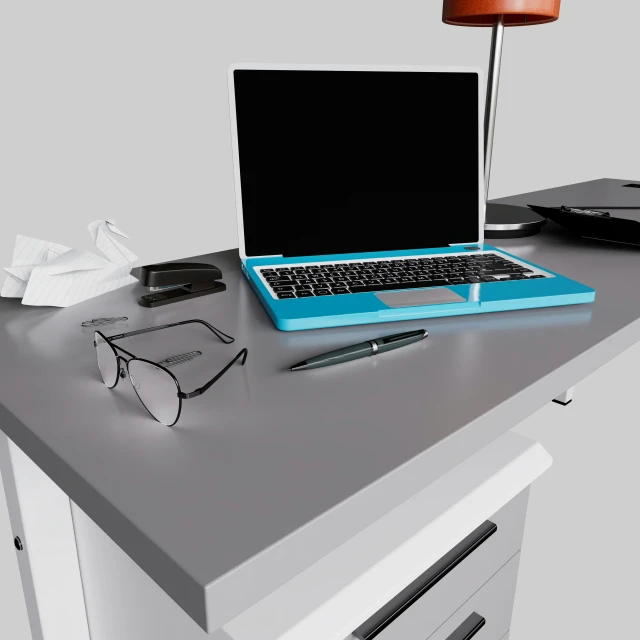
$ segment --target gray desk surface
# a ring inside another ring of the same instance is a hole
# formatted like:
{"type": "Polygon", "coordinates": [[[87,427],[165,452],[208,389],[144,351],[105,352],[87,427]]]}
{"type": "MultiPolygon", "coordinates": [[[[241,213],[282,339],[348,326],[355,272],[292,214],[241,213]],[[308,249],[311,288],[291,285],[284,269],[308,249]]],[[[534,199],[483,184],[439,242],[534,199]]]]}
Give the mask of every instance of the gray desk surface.
{"type": "MultiPolygon", "coordinates": [[[[295,333],[278,333],[241,275],[236,250],[209,256],[224,272],[227,292],[151,311],[136,304],[142,289],[135,285],[63,310],[24,307],[18,301],[0,299],[0,426],[62,489],[203,627],[213,630],[330,551],[640,339],[640,249],[583,242],[550,225],[538,237],[498,242],[507,250],[597,288],[594,305],[295,333]],[[128,316],[128,330],[190,318],[203,318],[238,338],[234,346],[219,345],[203,328],[178,328],[127,340],[126,348],[145,358],[160,358],[199,348],[204,356],[174,371],[187,391],[198,386],[242,347],[249,347],[247,367],[236,366],[205,396],[186,402],[179,426],[170,430],[151,420],[126,382],[109,392],[99,380],[90,330],[80,329],[81,320],[113,315],[128,316]],[[393,331],[426,326],[431,336],[421,344],[380,357],[307,373],[289,373],[285,368],[307,356],[393,331]]],[[[502,202],[560,204],[578,198],[580,186],[508,198],[502,202]]],[[[588,187],[596,192],[617,187],[618,182],[600,181],[588,187]]]]}

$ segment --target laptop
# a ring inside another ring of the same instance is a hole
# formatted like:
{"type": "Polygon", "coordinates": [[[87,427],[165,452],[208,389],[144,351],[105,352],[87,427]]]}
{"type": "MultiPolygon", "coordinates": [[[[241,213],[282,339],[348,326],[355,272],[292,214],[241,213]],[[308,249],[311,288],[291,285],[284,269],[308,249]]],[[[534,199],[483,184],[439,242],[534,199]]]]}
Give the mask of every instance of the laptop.
{"type": "Polygon", "coordinates": [[[229,82],[240,257],[244,273],[278,330],[288,331],[587,303],[595,299],[595,290],[484,243],[483,116],[481,70],[464,68],[382,67],[248,64],[229,68],[229,82]]]}

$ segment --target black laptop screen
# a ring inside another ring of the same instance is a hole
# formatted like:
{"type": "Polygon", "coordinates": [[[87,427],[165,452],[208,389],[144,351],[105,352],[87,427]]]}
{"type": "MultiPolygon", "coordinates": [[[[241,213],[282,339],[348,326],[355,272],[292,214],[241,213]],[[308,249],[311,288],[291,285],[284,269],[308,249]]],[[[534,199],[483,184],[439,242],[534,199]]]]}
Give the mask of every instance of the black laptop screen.
{"type": "Polygon", "coordinates": [[[479,241],[478,75],[474,73],[443,73],[410,71],[234,70],[234,77],[241,188],[246,254],[250,256],[271,255],[298,256],[416,249],[479,241]]]}

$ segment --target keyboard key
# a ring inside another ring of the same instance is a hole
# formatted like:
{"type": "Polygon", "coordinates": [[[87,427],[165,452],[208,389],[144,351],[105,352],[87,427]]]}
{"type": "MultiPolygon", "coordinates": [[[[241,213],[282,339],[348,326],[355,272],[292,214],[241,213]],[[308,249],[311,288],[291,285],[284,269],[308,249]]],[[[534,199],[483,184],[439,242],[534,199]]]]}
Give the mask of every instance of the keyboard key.
{"type": "Polygon", "coordinates": [[[313,291],[297,291],[296,294],[298,298],[314,297],[314,295],[315,295],[313,291]]]}
{"type": "Polygon", "coordinates": [[[288,291],[293,291],[294,287],[292,286],[276,286],[278,287],[273,287],[273,290],[277,293],[288,291]]]}
{"type": "Polygon", "coordinates": [[[280,279],[279,278],[278,276],[269,276],[265,278],[267,282],[271,283],[276,282],[280,279]]]}
{"type": "Polygon", "coordinates": [[[278,280],[272,281],[269,282],[272,287],[275,286],[287,285],[292,283],[292,278],[288,276],[281,276],[278,280]]]}
{"type": "MultiPolygon", "coordinates": [[[[319,277],[315,278],[315,282],[321,284],[331,284],[335,279],[336,278],[319,277]]],[[[347,278],[343,278],[344,281],[347,278]]]]}
{"type": "Polygon", "coordinates": [[[431,281],[419,281],[403,283],[396,283],[390,286],[385,284],[379,285],[366,285],[363,287],[351,287],[351,292],[356,293],[371,292],[387,290],[416,289],[444,286],[450,283],[445,280],[435,280],[431,281]]]}
{"type": "Polygon", "coordinates": [[[322,296],[332,295],[331,291],[327,289],[316,289],[315,292],[315,297],[322,296]]]}
{"type": "Polygon", "coordinates": [[[539,279],[547,277],[543,275],[531,275],[533,276],[528,276],[527,280],[528,279],[539,279]]]}
{"type": "Polygon", "coordinates": [[[490,268],[481,270],[482,275],[506,275],[512,273],[512,269],[508,268],[490,268]]]}
{"type": "Polygon", "coordinates": [[[312,290],[312,286],[307,284],[300,284],[295,286],[295,290],[298,291],[308,290],[312,290]]]}
{"type": "Polygon", "coordinates": [[[418,281],[416,284],[421,287],[444,286],[450,283],[448,279],[435,279],[427,281],[418,281]]]}
{"type": "Polygon", "coordinates": [[[331,290],[334,295],[341,294],[348,294],[349,292],[350,291],[346,288],[340,287],[335,287],[331,289],[331,290]]]}
{"type": "Polygon", "coordinates": [[[368,285],[361,286],[351,287],[351,293],[355,294],[358,293],[376,292],[379,291],[390,290],[390,287],[383,285],[372,285],[366,284],[368,285]]]}
{"type": "Polygon", "coordinates": [[[291,269],[289,268],[277,268],[276,271],[281,274],[289,274],[291,273],[291,269]]]}
{"type": "Polygon", "coordinates": [[[348,281],[346,277],[344,276],[335,276],[331,279],[336,283],[341,282],[346,282],[348,281]]]}
{"type": "Polygon", "coordinates": [[[277,294],[279,299],[286,299],[295,298],[295,294],[292,292],[282,292],[277,294]]]}
{"type": "Polygon", "coordinates": [[[267,276],[276,274],[275,270],[271,269],[261,269],[261,271],[262,275],[267,276]]]}

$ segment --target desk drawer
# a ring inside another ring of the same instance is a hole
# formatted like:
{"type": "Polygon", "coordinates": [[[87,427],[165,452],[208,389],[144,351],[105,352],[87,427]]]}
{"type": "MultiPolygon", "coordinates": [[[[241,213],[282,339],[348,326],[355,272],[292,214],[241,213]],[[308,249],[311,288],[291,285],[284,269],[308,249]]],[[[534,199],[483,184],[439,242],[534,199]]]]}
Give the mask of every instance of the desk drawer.
{"type": "Polygon", "coordinates": [[[515,594],[520,552],[493,577],[442,625],[428,640],[502,640],[510,627],[515,594]]]}
{"type": "Polygon", "coordinates": [[[354,636],[359,640],[423,640],[427,638],[520,550],[524,527],[528,497],[528,488],[507,504],[405,589],[354,632],[354,636]]]}

